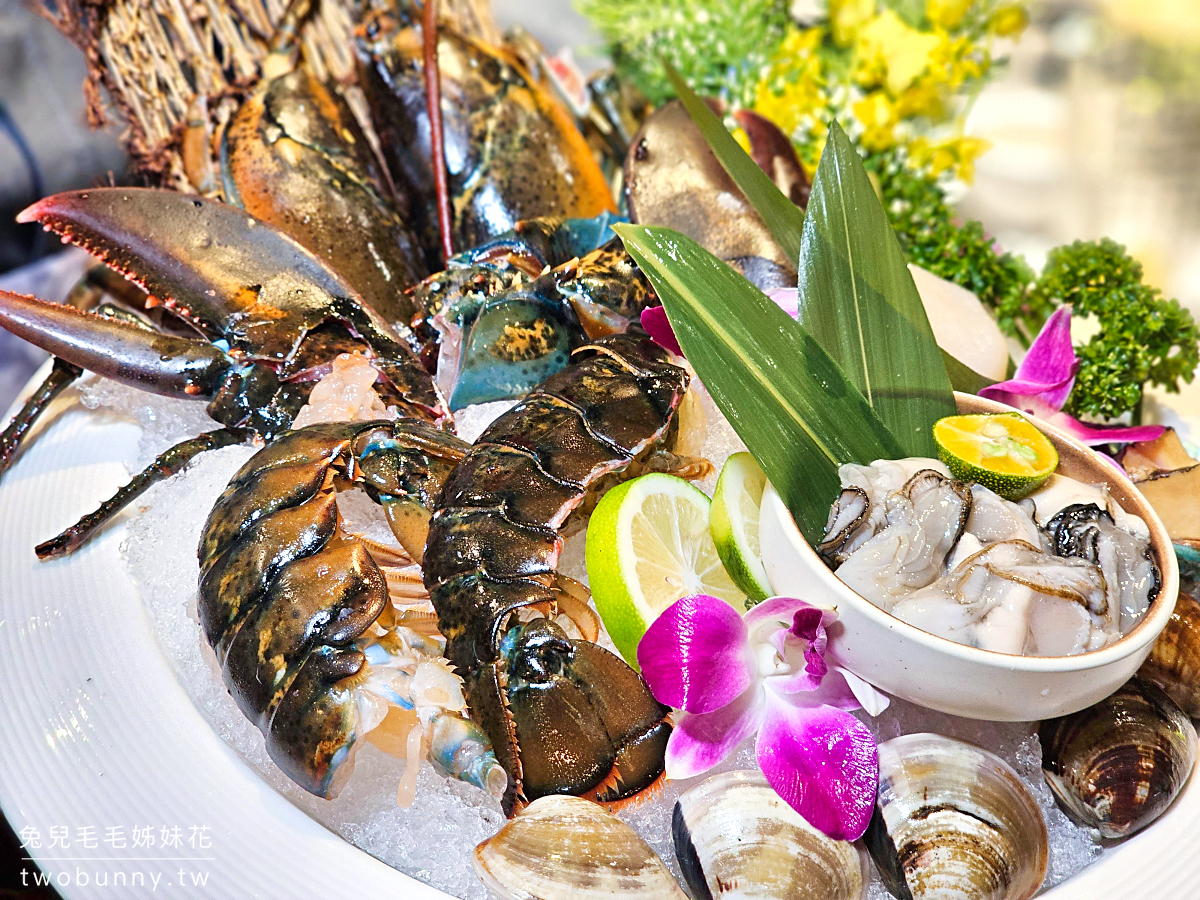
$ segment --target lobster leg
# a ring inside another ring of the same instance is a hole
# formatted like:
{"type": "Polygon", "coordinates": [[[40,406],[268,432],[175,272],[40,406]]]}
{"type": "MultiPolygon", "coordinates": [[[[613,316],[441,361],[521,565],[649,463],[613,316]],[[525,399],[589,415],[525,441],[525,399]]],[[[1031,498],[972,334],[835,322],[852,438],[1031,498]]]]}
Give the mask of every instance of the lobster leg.
{"type": "Polygon", "coordinates": [[[248,435],[244,430],[226,428],[205,433],[195,438],[186,440],[168,449],[95,511],[87,515],[59,535],[37,546],[35,551],[39,559],[44,560],[69,554],[83,544],[105,523],[155,483],[169,478],[181,470],[200,453],[244,441],[248,435]]]}
{"type": "Polygon", "coordinates": [[[43,383],[27,401],[0,435],[0,476],[5,472],[13,460],[21,442],[42,413],[54,399],[82,373],[82,368],[55,357],[51,371],[43,383]]]}

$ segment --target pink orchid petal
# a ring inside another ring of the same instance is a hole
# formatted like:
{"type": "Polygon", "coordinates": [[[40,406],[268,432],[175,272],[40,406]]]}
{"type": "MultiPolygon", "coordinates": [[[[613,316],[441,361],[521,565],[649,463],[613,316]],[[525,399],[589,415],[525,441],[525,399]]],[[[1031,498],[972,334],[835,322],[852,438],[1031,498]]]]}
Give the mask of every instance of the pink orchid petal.
{"type": "Polygon", "coordinates": [[[1049,383],[1031,381],[1018,378],[983,387],[979,392],[979,396],[1020,408],[1029,402],[1037,402],[1050,410],[1060,410],[1074,385],[1074,373],[1062,382],[1049,383]]]}
{"type": "Polygon", "coordinates": [[[748,627],[751,647],[767,642],[773,647],[780,658],[787,661],[792,670],[786,675],[770,676],[773,683],[784,693],[813,692],[819,689],[828,667],[823,658],[829,640],[825,629],[837,619],[836,611],[820,608],[795,598],[775,597],[758,604],[745,614],[744,619],[748,627]]]}
{"type": "MultiPolygon", "coordinates": [[[[1052,406],[1041,397],[991,393],[990,397],[1043,420],[1076,438],[1079,442],[1091,447],[1112,443],[1124,443],[1157,439],[1166,429],[1160,425],[1134,426],[1098,426],[1085,423],[1052,406]]],[[[980,396],[984,396],[984,391],[980,391],[980,396]]]]}
{"type": "Polygon", "coordinates": [[[821,609],[822,613],[821,627],[826,627],[838,617],[835,611],[816,607],[803,600],[783,596],[769,598],[752,607],[743,617],[748,627],[753,631],[759,624],[770,621],[789,629],[794,625],[796,613],[803,609],[821,609]]]}
{"type": "Polygon", "coordinates": [[[791,633],[807,644],[804,654],[806,672],[818,682],[823,678],[827,671],[824,655],[828,640],[824,625],[824,616],[828,611],[811,607],[797,610],[794,617],[791,633]]]}
{"type": "Polygon", "coordinates": [[[798,288],[781,288],[768,292],[767,296],[792,318],[797,319],[799,314],[798,305],[798,288]]]}
{"type": "Polygon", "coordinates": [[[1056,410],[1062,408],[1074,384],[1074,377],[1079,364],[1071,342],[1070,330],[1071,308],[1063,305],[1049,318],[1034,341],[1012,380],[986,387],[978,395],[1015,404],[996,395],[1013,394],[1020,396],[1039,397],[1056,410]]]}
{"type": "MultiPolygon", "coordinates": [[[[644,309],[641,314],[640,321],[642,326],[652,340],[670,352],[678,356],[684,355],[663,307],[657,306],[644,309]]],[[[798,288],[783,288],[769,292],[767,296],[794,319],[798,318],[798,288]]]]}
{"type": "Polygon", "coordinates": [[[642,326],[652,340],[670,352],[678,356],[684,355],[667,317],[665,310],[661,305],[644,309],[641,314],[640,321],[642,326]]]}
{"type": "Polygon", "coordinates": [[[706,595],[692,595],[676,601],[653,621],[638,645],[637,654],[638,662],[650,691],[661,703],[693,713],[703,714],[726,706],[746,691],[753,680],[754,664],[742,616],[725,601],[706,595]]]}
{"type": "Polygon", "coordinates": [[[857,696],[848,683],[840,669],[833,667],[820,679],[816,679],[803,670],[784,675],[769,676],[764,680],[770,689],[788,696],[789,701],[796,706],[810,707],[829,706],[845,710],[856,710],[862,706],[857,696]]]}
{"type": "Polygon", "coordinates": [[[827,707],[799,707],[768,689],[765,715],[756,746],[757,759],[766,778],[778,794],[813,826],[832,838],[854,841],[864,833],[872,816],[878,785],[878,754],[874,739],[868,729],[849,713],[827,707]]]}
{"type": "Polygon", "coordinates": [[[668,779],[684,779],[693,777],[707,771],[721,762],[745,739],[759,729],[763,721],[765,693],[761,686],[756,685],[728,705],[712,712],[701,714],[684,713],[675,726],[669,738],[665,754],[665,774],[668,779]]]}
{"type": "Polygon", "coordinates": [[[1133,426],[1118,426],[1114,427],[1096,426],[1082,422],[1066,413],[1059,412],[1046,417],[1051,424],[1070,434],[1085,445],[1094,446],[1112,443],[1124,443],[1155,440],[1164,433],[1166,427],[1159,425],[1133,426]]]}

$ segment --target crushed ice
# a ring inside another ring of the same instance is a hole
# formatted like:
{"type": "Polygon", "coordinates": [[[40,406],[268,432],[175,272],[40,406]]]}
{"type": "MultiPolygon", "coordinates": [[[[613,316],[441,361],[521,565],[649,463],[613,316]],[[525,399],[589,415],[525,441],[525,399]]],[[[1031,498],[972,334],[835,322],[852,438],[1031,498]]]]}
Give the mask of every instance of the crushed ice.
{"type": "MultiPolygon", "coordinates": [[[[254,453],[254,446],[235,446],[202,455],[179,476],[151,488],[138,503],[142,513],[130,521],[122,549],[131,575],[139,587],[157,635],[183,688],[214,729],[274,788],[315,819],[371,855],[454,896],[475,900],[489,896],[467,864],[472,849],[504,823],[498,805],[481,791],[436,775],[427,763],[422,765],[416,802],[408,809],[398,809],[393,801],[402,763],[367,744],[358,753],[354,774],[337,801],[319,800],[293,784],[269,761],[260,732],[242,715],[228,694],[196,620],[197,544],[206,514],[234,472],[254,453]]],[[[1102,854],[1084,830],[1072,825],[1055,805],[1040,775],[1040,749],[1031,724],[978,722],[936,713],[896,700],[879,719],[865,719],[881,741],[910,731],[933,731],[981,745],[1007,760],[1029,784],[1046,818],[1050,837],[1050,865],[1045,887],[1068,878],[1102,854]]],[[[159,398],[92,377],[81,389],[86,406],[135,419],[144,429],[138,459],[130,461],[133,472],[174,443],[215,427],[200,403],[159,398]]],[[[670,834],[671,811],[675,798],[694,782],[665,783],[648,797],[625,805],[617,813],[641,833],[677,874],[670,834]]],[[[704,454],[718,470],[728,456],[745,448],[705,394],[701,399],[709,419],[704,454]]],[[[472,438],[511,404],[503,403],[470,408],[458,414],[460,432],[472,438]]],[[[584,578],[582,531],[566,541],[561,568],[567,575],[584,578]]],[[[755,767],[753,745],[748,741],[717,771],[755,767]]],[[[868,895],[873,900],[889,896],[875,874],[868,895]]],[[[345,510],[352,515],[356,498],[347,497],[345,510]]],[[[699,485],[711,494],[715,477],[699,485]]]]}

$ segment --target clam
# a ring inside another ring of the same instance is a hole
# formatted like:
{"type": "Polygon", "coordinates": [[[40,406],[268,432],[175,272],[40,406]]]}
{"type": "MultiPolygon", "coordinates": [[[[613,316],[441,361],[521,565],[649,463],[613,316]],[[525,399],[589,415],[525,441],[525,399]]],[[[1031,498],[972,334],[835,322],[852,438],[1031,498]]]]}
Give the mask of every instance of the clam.
{"type": "Polygon", "coordinates": [[[1046,828],[1034,797],[1016,773],[1000,758],[975,746],[934,734],[909,734],[879,745],[880,787],[874,815],[864,838],[889,892],[905,900],[926,898],[974,900],[1027,900],[1042,884],[1048,861],[1048,840],[1046,828]]]}
{"type": "Polygon", "coordinates": [[[1184,712],[1160,689],[1147,681],[1132,679],[1111,696],[1077,713],[1043,722],[1040,727],[1043,772],[1051,790],[1068,815],[1107,838],[1121,838],[1140,830],[1162,814],[1175,798],[1190,773],[1197,754],[1197,732],[1184,712]]]}
{"type": "Polygon", "coordinates": [[[615,896],[635,896],[649,900],[687,900],[666,865],[632,828],[594,802],[579,797],[551,795],[536,800],[519,815],[507,823],[496,835],[477,846],[472,857],[477,876],[496,895],[507,900],[608,900],[615,896]]]}
{"type": "Polygon", "coordinates": [[[860,900],[869,878],[865,856],[850,842],[832,839],[812,827],[775,792],[759,771],[740,771],[716,775],[682,794],[675,805],[672,824],[675,852],[685,880],[695,900],[735,900],[860,900]]]}
{"type": "Polygon", "coordinates": [[[1152,682],[1164,690],[1183,711],[1193,718],[1200,717],[1200,602],[1181,585],[1176,606],[1166,627],[1154,644],[1150,654],[1138,672],[1139,677],[1152,682]]]}

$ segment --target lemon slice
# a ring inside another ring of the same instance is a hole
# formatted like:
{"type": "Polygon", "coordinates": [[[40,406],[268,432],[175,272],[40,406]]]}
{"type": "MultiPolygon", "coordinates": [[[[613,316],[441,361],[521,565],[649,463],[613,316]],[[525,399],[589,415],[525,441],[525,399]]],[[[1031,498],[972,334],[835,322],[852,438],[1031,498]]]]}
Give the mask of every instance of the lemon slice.
{"type": "Polygon", "coordinates": [[[1024,417],[1016,413],[953,416],[944,418],[935,423],[933,434],[939,457],[955,477],[963,481],[980,483],[1006,499],[1015,500],[1036,490],[1054,473],[1058,464],[1058,453],[1049,439],[1024,417]]]}
{"type": "Polygon", "coordinates": [[[743,591],[752,603],[761,602],[772,593],[761,557],[759,534],[759,515],[762,496],[766,483],[766,476],[750,453],[742,452],[730,456],[721,470],[713,497],[709,524],[718,555],[735,584],[743,591]]]}
{"type": "Polygon", "coordinates": [[[605,495],[594,510],[586,534],[586,562],[589,584],[598,611],[613,642],[629,664],[637,669],[636,651],[638,643],[653,620],[666,608],[683,596],[702,593],[722,598],[740,611],[745,609],[746,597],[733,582],[721,562],[709,530],[710,498],[681,478],[655,472],[626,482],[605,495]]]}

